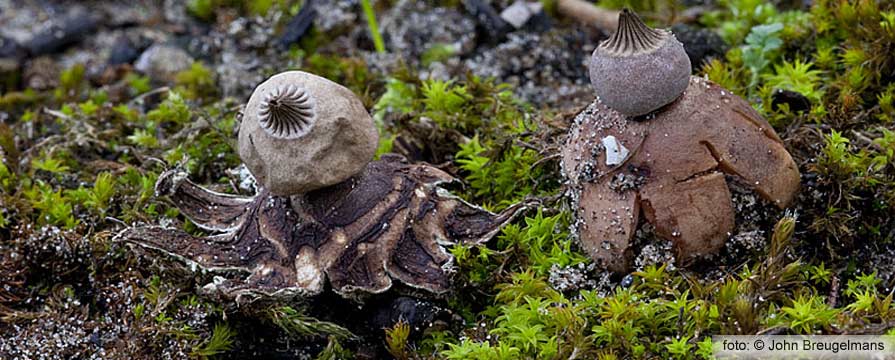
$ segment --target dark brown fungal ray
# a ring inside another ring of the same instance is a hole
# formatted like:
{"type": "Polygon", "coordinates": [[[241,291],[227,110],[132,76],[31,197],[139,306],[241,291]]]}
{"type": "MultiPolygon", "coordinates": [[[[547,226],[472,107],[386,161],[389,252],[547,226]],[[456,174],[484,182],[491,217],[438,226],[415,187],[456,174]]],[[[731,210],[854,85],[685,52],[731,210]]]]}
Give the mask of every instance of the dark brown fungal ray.
{"type": "Polygon", "coordinates": [[[637,14],[626,8],[619,14],[617,30],[609,39],[600,44],[600,47],[617,56],[627,56],[658,49],[669,34],[666,30],[653,29],[644,24],[637,14]]]}
{"type": "Polygon", "coordinates": [[[295,85],[279,86],[266,95],[260,106],[258,117],[260,125],[271,135],[279,138],[292,139],[302,136],[308,132],[313,125],[316,115],[313,98],[304,88],[295,85]]]}
{"type": "Polygon", "coordinates": [[[397,280],[412,287],[438,293],[448,291],[453,258],[443,246],[458,243],[482,243],[492,237],[524,207],[518,204],[497,215],[473,206],[440,190],[437,185],[454,179],[446,173],[429,165],[409,164],[402,157],[385,156],[382,160],[371,162],[361,174],[342,183],[305,194],[288,197],[271,195],[263,189],[253,197],[238,197],[212,192],[187,180],[182,172],[172,171],[161,175],[158,187],[171,198],[185,216],[205,229],[223,229],[221,234],[204,237],[192,236],[178,229],[150,226],[130,228],[119,234],[118,239],[169,254],[199,268],[220,273],[222,280],[208,285],[203,289],[230,298],[247,296],[312,295],[321,292],[327,278],[335,291],[345,296],[384,292],[397,280]]]}
{"type": "Polygon", "coordinates": [[[206,230],[217,231],[226,231],[234,229],[240,225],[251,209],[253,198],[249,197],[225,194],[209,191],[195,185],[188,180],[185,173],[176,171],[168,171],[158,178],[155,189],[156,196],[168,196],[180,210],[200,227],[206,230]]]}

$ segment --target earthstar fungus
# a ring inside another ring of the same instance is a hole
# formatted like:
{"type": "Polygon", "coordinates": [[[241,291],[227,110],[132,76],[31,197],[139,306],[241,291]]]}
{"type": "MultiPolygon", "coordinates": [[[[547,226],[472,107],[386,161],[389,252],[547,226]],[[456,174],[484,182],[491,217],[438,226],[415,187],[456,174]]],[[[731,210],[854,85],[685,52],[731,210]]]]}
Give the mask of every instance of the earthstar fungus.
{"type": "MultiPolygon", "coordinates": [[[[773,129],[749,103],[708,80],[689,76],[685,89],[669,103],[655,102],[644,112],[650,115],[633,118],[616,109],[602,96],[576,116],[562,154],[562,167],[576,211],[576,231],[582,248],[604,267],[619,272],[630,271],[633,254],[633,239],[641,214],[654,226],[656,236],[673,241],[677,261],[684,266],[698,258],[713,255],[720,251],[735,225],[735,215],[726,176],[733,176],[749,186],[763,198],[783,209],[791,203],[800,185],[798,168],[773,129]]],[[[623,31],[624,17],[630,13],[622,12],[618,31],[623,31]]],[[[634,90],[628,96],[651,96],[634,90]]],[[[622,99],[628,103],[648,104],[642,101],[622,99]]],[[[666,71],[663,66],[655,68],[642,71],[666,71]]],[[[607,88],[625,95],[623,89],[607,88]]],[[[601,74],[592,67],[591,74],[601,74]]]]}
{"type": "Polygon", "coordinates": [[[322,292],[327,281],[336,292],[348,297],[388,290],[396,280],[415,288],[441,294],[449,289],[453,257],[443,246],[459,243],[481,243],[488,240],[523,207],[519,204],[495,215],[449,194],[438,185],[455,180],[447,173],[427,164],[411,164],[398,155],[384,155],[380,160],[370,161],[375,149],[376,130],[368,114],[354,94],[339,85],[305,72],[280,73],[258,86],[247,105],[239,137],[240,155],[261,183],[255,196],[238,196],[215,192],[190,182],[185,172],[176,169],[162,173],[156,185],[156,195],[169,197],[182,214],[203,229],[217,234],[200,238],[180,230],[161,226],[144,226],[127,229],[118,236],[122,240],[167,253],[201,269],[221,275],[204,290],[238,300],[244,296],[313,295],[322,292]],[[291,122],[286,126],[273,124],[277,121],[291,122]],[[308,170],[327,174],[307,174],[308,170]]]}

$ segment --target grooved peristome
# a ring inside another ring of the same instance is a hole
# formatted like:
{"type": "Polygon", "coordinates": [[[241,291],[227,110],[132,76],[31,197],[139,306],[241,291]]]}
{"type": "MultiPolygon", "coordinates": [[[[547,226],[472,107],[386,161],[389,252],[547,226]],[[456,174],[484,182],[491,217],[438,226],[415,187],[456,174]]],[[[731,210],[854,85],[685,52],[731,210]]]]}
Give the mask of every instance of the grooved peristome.
{"type": "Polygon", "coordinates": [[[308,133],[316,120],[315,101],[307,90],[295,84],[282,84],[268,91],[258,109],[258,120],[262,128],[272,136],[285,139],[292,139],[300,137],[308,133]]]}
{"type": "Polygon", "coordinates": [[[624,56],[656,50],[669,35],[667,31],[657,29],[653,29],[647,26],[642,21],[636,14],[625,8],[619,13],[618,26],[614,34],[607,40],[601,43],[600,47],[617,56],[624,56]]]}

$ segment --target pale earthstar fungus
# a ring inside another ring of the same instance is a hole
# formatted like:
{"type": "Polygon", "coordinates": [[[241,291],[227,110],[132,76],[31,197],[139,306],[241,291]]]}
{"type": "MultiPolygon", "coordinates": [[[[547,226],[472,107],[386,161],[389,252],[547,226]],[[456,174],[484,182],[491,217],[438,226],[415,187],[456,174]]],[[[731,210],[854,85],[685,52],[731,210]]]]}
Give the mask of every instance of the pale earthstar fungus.
{"type": "Polygon", "coordinates": [[[411,164],[398,155],[384,155],[380,160],[370,161],[375,150],[376,130],[368,114],[354,94],[347,89],[328,80],[302,72],[289,72],[277,75],[258,86],[247,105],[240,130],[239,153],[261,185],[255,196],[237,196],[214,192],[190,182],[182,170],[170,170],[161,175],[156,185],[157,196],[167,196],[183,215],[203,229],[217,234],[203,237],[193,236],[179,229],[156,226],[131,227],[118,236],[122,240],[172,255],[197,268],[218,273],[217,279],[203,290],[239,300],[243,296],[306,296],[321,293],[327,281],[335,292],[347,297],[384,292],[397,280],[411,287],[441,294],[449,290],[453,256],[443,247],[458,243],[483,243],[492,237],[524,206],[516,204],[498,215],[468,204],[438,186],[454,180],[448,173],[426,164],[411,164]]]}
{"type": "MultiPolygon", "coordinates": [[[[595,86],[599,98],[576,116],[562,154],[562,167],[576,212],[576,231],[581,247],[602,266],[616,272],[630,271],[633,255],[633,238],[641,215],[654,226],[656,236],[673,241],[678,265],[687,265],[696,259],[718,254],[734,227],[736,218],[725,175],[733,176],[749,186],[763,198],[784,209],[793,201],[800,184],[799,170],[779,137],[765,119],[744,100],[708,80],[688,75],[686,86],[677,93],[663,92],[660,97],[646,101],[622,98],[621,104],[652,104],[633,112],[647,116],[632,117],[615,108],[608,93],[650,97],[639,89],[628,92],[624,82],[608,83],[609,87],[595,86]]],[[[669,76],[667,66],[641,67],[640,79],[656,79],[669,76]]],[[[596,82],[609,76],[595,59],[591,64],[591,76],[596,82]]],[[[633,20],[645,27],[632,13],[623,10],[619,23],[619,33],[633,20]]],[[[661,56],[669,59],[675,67],[686,65],[689,74],[689,62],[678,61],[672,56],[661,56]]],[[[671,80],[677,79],[678,70],[671,70],[671,80]]],[[[636,30],[623,36],[640,36],[636,30]]],[[[650,41],[634,39],[632,43],[646,43],[650,41]]],[[[621,35],[615,34],[608,42],[621,35]]]]}

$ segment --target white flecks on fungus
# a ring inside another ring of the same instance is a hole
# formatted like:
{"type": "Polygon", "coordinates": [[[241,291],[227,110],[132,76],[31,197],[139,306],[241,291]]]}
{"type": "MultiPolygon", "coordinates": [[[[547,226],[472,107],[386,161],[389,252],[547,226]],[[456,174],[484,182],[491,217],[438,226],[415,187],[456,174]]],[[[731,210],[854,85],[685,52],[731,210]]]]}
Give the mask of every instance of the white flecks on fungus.
{"type": "Polygon", "coordinates": [[[621,164],[629,155],[629,151],[614,136],[610,135],[601,139],[601,143],[606,150],[606,158],[605,162],[607,166],[613,166],[621,164]]]}

